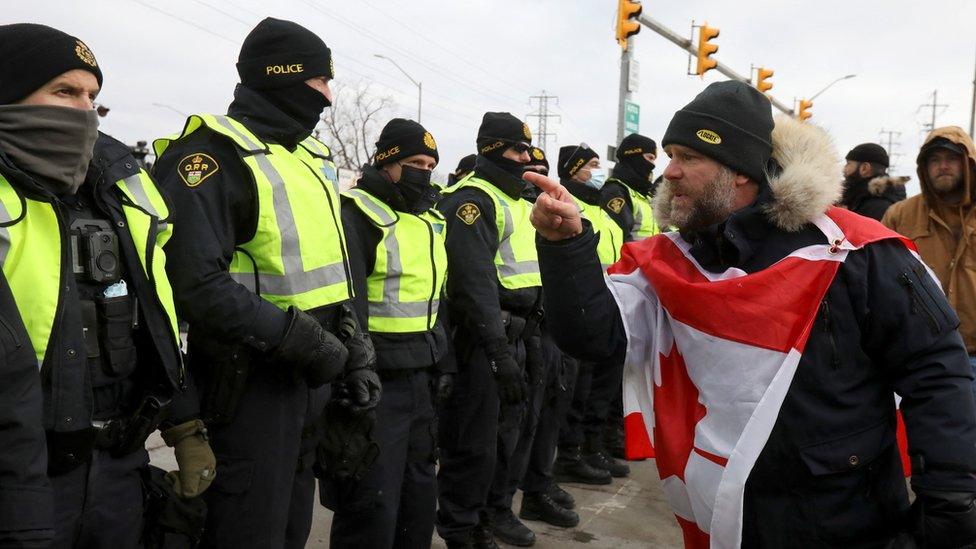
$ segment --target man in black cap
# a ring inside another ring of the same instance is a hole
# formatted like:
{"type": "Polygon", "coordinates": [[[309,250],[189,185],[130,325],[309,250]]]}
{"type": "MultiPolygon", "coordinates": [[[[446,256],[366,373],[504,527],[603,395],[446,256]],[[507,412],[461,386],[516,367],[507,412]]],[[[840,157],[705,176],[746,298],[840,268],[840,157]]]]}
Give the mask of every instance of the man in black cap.
{"type": "Polygon", "coordinates": [[[448,187],[452,186],[472,172],[474,170],[477,154],[469,154],[469,155],[462,157],[454,171],[449,174],[447,184],[448,187]]]}
{"type": "Polygon", "coordinates": [[[886,150],[880,145],[873,143],[864,143],[853,148],[845,157],[846,162],[843,168],[844,184],[843,192],[839,205],[857,213],[880,221],[889,207],[893,204],[906,198],[905,184],[909,177],[893,177],[888,175],[889,158],[886,150]]]}
{"type": "Polygon", "coordinates": [[[370,470],[360,480],[331,480],[324,483],[325,498],[335,512],[330,534],[331,547],[423,547],[429,545],[434,529],[436,501],[436,478],[435,401],[444,401],[451,392],[456,367],[446,325],[446,300],[441,299],[448,264],[444,248],[445,220],[433,207],[440,195],[429,180],[439,158],[435,139],[420,123],[399,118],[389,121],[378,138],[373,164],[365,166],[356,186],[343,194],[342,216],[356,294],[366,296],[359,311],[361,323],[367,325],[376,348],[378,369],[385,393],[376,411],[377,419],[374,435],[380,454],[370,470]]]}
{"type": "MultiPolygon", "coordinates": [[[[353,294],[349,257],[341,222],[338,183],[329,148],[310,135],[332,98],[329,83],[334,74],[331,51],[318,36],[296,23],[268,18],[259,23],[244,40],[237,65],[241,81],[226,115],[191,115],[179,136],[157,140],[155,172],[174,198],[178,228],[166,248],[173,259],[167,264],[182,317],[189,322],[188,362],[204,396],[204,409],[221,472],[209,495],[204,545],[222,547],[304,547],[310,528],[313,507],[315,450],[322,433],[320,416],[331,388],[350,413],[330,413],[329,418],[343,418],[343,425],[332,425],[331,433],[356,433],[369,428],[368,413],[378,402],[380,388],[372,346],[349,304],[353,294]]],[[[317,465],[328,475],[350,474],[367,455],[317,465]]]]}
{"type": "Polygon", "coordinates": [[[657,146],[653,139],[633,132],[621,141],[616,150],[616,163],[603,191],[604,209],[618,224],[624,232],[625,241],[635,241],[644,239],[660,232],[654,219],[651,203],[650,192],[657,153],[657,146]]]}
{"type": "Polygon", "coordinates": [[[817,127],[783,116],[773,123],[768,99],[747,84],[731,81],[712,84],[673,117],[662,142],[671,159],[654,202],[659,221],[678,230],[624,246],[624,255],[605,282],[590,224],[581,219],[567,191],[553,181],[527,175],[547,192],[537,200],[532,220],[539,233],[539,259],[546,291],[546,306],[559,344],[569,352],[592,359],[626,356],[625,396],[629,422],[628,443],[647,450],[653,440],[657,465],[685,538],[705,547],[711,538],[729,546],[958,547],[976,542],[976,405],[969,390],[972,375],[955,315],[933,279],[910,251],[910,243],[871,220],[831,206],[841,191],[833,171],[837,158],[828,135],[817,127]],[[902,397],[900,408],[906,424],[915,503],[910,507],[896,437],[895,391],[902,397]]]}
{"type": "Polygon", "coordinates": [[[454,341],[459,359],[457,380],[453,394],[440,413],[441,466],[439,472],[438,532],[450,547],[494,547],[492,530],[508,543],[527,545],[534,543],[534,533],[520,522],[503,502],[492,508],[489,493],[506,494],[510,461],[515,448],[526,397],[525,362],[538,359],[538,353],[525,353],[529,340],[538,339],[541,316],[541,289],[532,230],[528,220],[531,204],[522,198],[524,165],[529,161],[531,134],[525,123],[508,113],[486,112],[477,136],[478,155],[473,174],[449,189],[438,207],[448,222],[446,246],[451,271],[448,286],[452,324],[457,328],[454,341]]]}
{"type": "MultiPolygon", "coordinates": [[[[629,473],[629,467],[610,456],[604,444],[604,435],[621,382],[622,361],[597,363],[579,359],[577,376],[574,381],[572,401],[560,432],[559,451],[553,470],[557,480],[599,485],[612,483],[612,477],[626,477],[629,473]]],[[[557,171],[561,181],[580,207],[583,215],[592,223],[599,240],[598,253],[605,269],[616,262],[626,234],[603,207],[603,190],[606,179],[606,170],[600,166],[600,156],[585,143],[560,147],[557,171]]]]}
{"type": "Polygon", "coordinates": [[[173,492],[187,499],[200,495],[215,477],[214,459],[185,376],[172,294],[163,266],[167,262],[161,246],[172,233],[165,197],[123,144],[99,132],[94,102],[102,86],[102,72],[94,55],[84,42],[59,30],[39,24],[0,25],[0,205],[3,275],[0,285],[0,319],[4,329],[0,394],[0,547],[140,547],[143,530],[143,481],[147,468],[146,438],[159,427],[166,442],[175,448],[180,471],[167,474],[173,492]]]}

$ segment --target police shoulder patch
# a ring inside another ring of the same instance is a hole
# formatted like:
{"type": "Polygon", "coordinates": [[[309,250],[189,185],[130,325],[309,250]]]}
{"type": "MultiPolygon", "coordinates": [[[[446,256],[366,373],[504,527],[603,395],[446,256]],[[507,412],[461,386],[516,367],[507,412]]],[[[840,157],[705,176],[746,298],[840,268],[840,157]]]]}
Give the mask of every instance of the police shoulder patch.
{"type": "Polygon", "coordinates": [[[615,213],[620,213],[625,203],[624,199],[620,197],[615,197],[607,202],[606,207],[611,211],[615,213]]]}
{"type": "Polygon", "coordinates": [[[180,176],[189,187],[195,187],[199,185],[207,178],[219,171],[219,165],[212,157],[204,153],[197,153],[189,154],[181,160],[177,168],[180,176]]]}
{"type": "Polygon", "coordinates": [[[460,206],[456,212],[457,217],[463,221],[466,225],[473,225],[475,222],[481,215],[480,209],[474,203],[466,202],[460,206]]]}

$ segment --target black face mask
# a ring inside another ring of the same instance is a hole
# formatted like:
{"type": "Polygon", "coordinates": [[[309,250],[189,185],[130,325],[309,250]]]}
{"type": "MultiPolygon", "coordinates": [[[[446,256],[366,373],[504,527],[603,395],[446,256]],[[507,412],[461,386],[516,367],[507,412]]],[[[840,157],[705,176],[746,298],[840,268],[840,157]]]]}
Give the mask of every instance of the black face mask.
{"type": "Polygon", "coordinates": [[[496,158],[492,158],[492,162],[501,169],[517,178],[522,179],[526,170],[525,164],[520,162],[509,159],[502,156],[496,158]]]}
{"type": "Polygon", "coordinates": [[[650,182],[655,166],[655,164],[641,157],[642,158],[635,158],[627,162],[627,164],[635,173],[640,179],[642,181],[650,182]]]}
{"type": "Polygon", "coordinates": [[[274,89],[260,90],[259,92],[275,106],[294,120],[310,135],[319,121],[323,110],[331,105],[330,101],[322,94],[304,82],[300,82],[290,86],[274,89]]]}
{"type": "Polygon", "coordinates": [[[408,212],[416,214],[429,210],[436,203],[440,196],[439,192],[430,182],[432,172],[407,165],[401,165],[401,176],[396,186],[404,200],[405,206],[408,212]]]}

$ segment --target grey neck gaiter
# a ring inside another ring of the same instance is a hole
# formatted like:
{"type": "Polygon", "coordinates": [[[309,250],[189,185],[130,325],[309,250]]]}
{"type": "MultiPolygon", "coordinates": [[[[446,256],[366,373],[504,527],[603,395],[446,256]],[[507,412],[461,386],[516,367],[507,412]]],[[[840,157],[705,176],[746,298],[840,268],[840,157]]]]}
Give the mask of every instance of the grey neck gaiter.
{"type": "Polygon", "coordinates": [[[0,148],[18,168],[34,178],[36,182],[56,195],[73,195],[84,181],[93,153],[93,147],[98,135],[98,121],[96,111],[46,105],[2,105],[0,109],[0,148]]]}

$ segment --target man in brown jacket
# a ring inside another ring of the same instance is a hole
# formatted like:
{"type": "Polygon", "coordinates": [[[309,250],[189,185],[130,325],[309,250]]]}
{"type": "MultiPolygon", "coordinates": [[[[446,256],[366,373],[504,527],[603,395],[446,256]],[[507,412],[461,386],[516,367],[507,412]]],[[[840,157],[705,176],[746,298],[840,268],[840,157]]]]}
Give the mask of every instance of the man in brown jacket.
{"type": "Polygon", "coordinates": [[[976,162],[976,151],[972,140],[960,127],[951,126],[934,129],[926,139],[917,158],[917,172],[921,187],[921,194],[895,204],[888,209],[882,221],[888,227],[914,240],[923,261],[935,272],[950,302],[960,318],[959,330],[970,354],[970,359],[976,371],[976,271],[976,162]]]}

